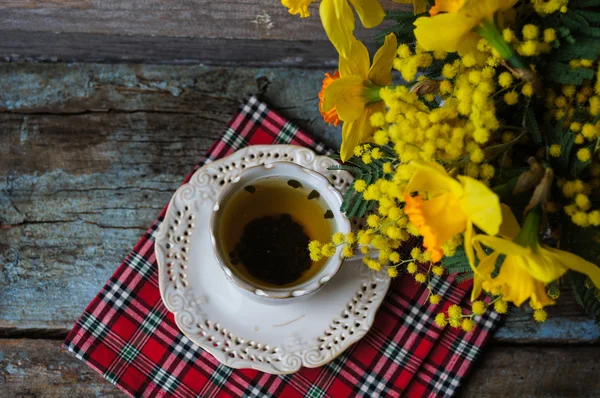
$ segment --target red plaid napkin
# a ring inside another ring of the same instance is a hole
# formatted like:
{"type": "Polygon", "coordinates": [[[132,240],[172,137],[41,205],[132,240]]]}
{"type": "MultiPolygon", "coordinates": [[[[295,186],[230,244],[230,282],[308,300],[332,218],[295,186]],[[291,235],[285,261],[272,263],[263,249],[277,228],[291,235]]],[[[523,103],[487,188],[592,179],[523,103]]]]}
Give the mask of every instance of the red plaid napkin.
{"type": "MultiPolygon", "coordinates": [[[[449,329],[441,330],[432,324],[435,314],[452,303],[467,303],[467,290],[453,284],[451,278],[433,280],[434,288],[442,297],[442,305],[435,306],[426,304],[427,290],[410,276],[399,277],[393,284],[371,330],[364,339],[350,348],[328,365],[314,369],[304,369],[292,375],[271,375],[253,370],[234,370],[221,364],[179,332],[172,316],[163,305],[159,294],[157,268],[154,252],[154,235],[165,214],[164,210],[85,311],[65,341],[63,346],[130,396],[207,397],[275,397],[418,396],[452,396],[500,319],[494,312],[478,318],[475,330],[468,334],[449,329]]],[[[229,154],[247,145],[264,144],[293,144],[307,146],[322,154],[325,148],[252,96],[233,118],[221,138],[214,143],[206,156],[195,169],[206,163],[229,154]]]]}

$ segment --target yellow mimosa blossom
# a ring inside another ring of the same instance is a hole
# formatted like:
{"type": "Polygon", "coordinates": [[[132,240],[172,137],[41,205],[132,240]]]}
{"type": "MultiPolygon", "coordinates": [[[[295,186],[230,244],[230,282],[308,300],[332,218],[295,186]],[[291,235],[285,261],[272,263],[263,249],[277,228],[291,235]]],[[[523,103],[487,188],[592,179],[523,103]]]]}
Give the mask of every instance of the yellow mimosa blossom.
{"type": "Polygon", "coordinates": [[[427,51],[441,51],[466,53],[475,48],[480,37],[473,31],[484,21],[493,21],[495,12],[511,8],[517,0],[436,0],[435,4],[430,11],[431,17],[422,17],[417,19],[414,24],[416,27],[414,31],[418,44],[427,51]]]}
{"type": "Polygon", "coordinates": [[[385,108],[383,103],[378,98],[379,87],[391,85],[392,76],[392,66],[397,46],[397,40],[395,34],[390,34],[385,37],[385,42],[375,55],[371,66],[368,51],[364,44],[359,41],[355,40],[348,58],[339,57],[339,78],[328,83],[327,87],[323,90],[321,112],[328,112],[335,108],[338,118],[343,121],[342,134],[342,145],[340,151],[342,161],[345,161],[352,156],[357,145],[368,140],[376,130],[369,123],[371,115],[377,112],[384,112],[385,108]]]}
{"type": "Polygon", "coordinates": [[[457,234],[465,232],[465,248],[469,258],[473,258],[473,251],[469,244],[474,224],[488,234],[497,235],[502,220],[502,216],[499,199],[496,194],[481,182],[467,176],[459,176],[458,181],[453,178],[437,163],[413,162],[416,169],[406,188],[406,202],[405,213],[413,224],[417,227],[424,240],[424,246],[431,254],[431,261],[438,262],[443,256],[443,244],[457,234]],[[418,196],[411,196],[411,192],[419,192],[418,196]],[[423,194],[427,194],[427,199],[423,199],[423,194]]]}
{"type": "Polygon", "coordinates": [[[533,209],[526,217],[522,230],[510,210],[503,212],[503,221],[500,233],[503,237],[480,235],[475,236],[473,240],[476,244],[481,243],[494,251],[489,255],[485,255],[482,251],[478,251],[480,262],[475,271],[475,279],[472,294],[473,299],[478,297],[482,289],[489,292],[494,291],[499,291],[503,299],[519,306],[528,299],[533,309],[538,309],[555,303],[547,294],[546,284],[556,280],[562,276],[570,269],[587,275],[597,287],[600,287],[600,267],[568,252],[548,247],[540,243],[538,238],[541,215],[539,209],[533,209]],[[500,254],[505,256],[497,276],[492,277],[500,254]]]}

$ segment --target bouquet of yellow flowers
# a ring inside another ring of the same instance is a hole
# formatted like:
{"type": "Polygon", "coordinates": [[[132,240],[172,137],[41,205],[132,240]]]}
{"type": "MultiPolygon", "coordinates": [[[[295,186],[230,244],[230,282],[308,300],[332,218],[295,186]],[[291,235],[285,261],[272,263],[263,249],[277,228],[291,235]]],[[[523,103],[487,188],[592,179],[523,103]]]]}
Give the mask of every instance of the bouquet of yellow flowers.
{"type": "MultiPolygon", "coordinates": [[[[319,13],[327,35],[339,53],[338,71],[325,77],[319,97],[321,114],[328,123],[342,123],[341,168],[356,177],[341,207],[348,217],[365,218],[365,226],[349,234],[335,234],[330,242],[311,242],[309,249],[314,260],[334,253],[333,247],[343,245],[346,257],[362,251],[365,265],[375,270],[385,269],[394,278],[400,271],[412,274],[417,282],[430,286],[429,302],[436,304],[440,299],[429,283],[433,275],[452,274],[458,283],[473,279],[471,310],[453,306],[436,316],[436,325],[473,329],[473,316],[483,314],[491,305],[498,313],[505,313],[509,302],[519,307],[527,301],[537,322],[546,321],[545,306],[554,304],[563,286],[570,285],[583,308],[600,320],[600,202],[600,0],[413,0],[414,10],[385,12],[377,0],[321,0],[319,13]],[[376,36],[381,46],[372,59],[365,45],[354,37],[355,10],[365,28],[376,27],[386,18],[396,23],[376,36]],[[422,244],[403,256],[399,247],[420,238],[422,244]]],[[[291,13],[309,17],[308,6],[316,0],[281,0],[291,13]]]]}

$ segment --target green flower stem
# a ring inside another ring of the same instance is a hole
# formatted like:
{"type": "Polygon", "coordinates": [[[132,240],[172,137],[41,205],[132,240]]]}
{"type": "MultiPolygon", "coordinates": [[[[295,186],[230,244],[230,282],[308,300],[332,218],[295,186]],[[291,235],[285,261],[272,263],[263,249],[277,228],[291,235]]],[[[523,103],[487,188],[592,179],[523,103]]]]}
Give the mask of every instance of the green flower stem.
{"type": "Polygon", "coordinates": [[[365,100],[367,105],[380,102],[382,99],[380,95],[380,91],[382,87],[374,84],[368,81],[364,82],[364,87],[362,95],[365,100]]]}
{"type": "Polygon", "coordinates": [[[524,247],[529,247],[535,249],[539,244],[539,233],[541,221],[542,220],[541,213],[539,206],[536,207],[527,213],[523,225],[519,234],[514,241],[518,244],[524,247]]]}
{"type": "Polygon", "coordinates": [[[486,18],[480,24],[475,30],[479,35],[487,40],[493,48],[497,50],[508,65],[507,68],[514,74],[532,85],[534,91],[538,97],[542,95],[542,85],[536,73],[531,70],[510,44],[505,41],[502,34],[494,21],[486,18]]]}
{"type": "Polygon", "coordinates": [[[523,69],[527,68],[523,61],[515,51],[510,44],[505,41],[501,32],[493,20],[484,19],[481,23],[475,30],[478,34],[487,40],[493,48],[495,48],[506,61],[512,66],[518,69],[523,69]]]}

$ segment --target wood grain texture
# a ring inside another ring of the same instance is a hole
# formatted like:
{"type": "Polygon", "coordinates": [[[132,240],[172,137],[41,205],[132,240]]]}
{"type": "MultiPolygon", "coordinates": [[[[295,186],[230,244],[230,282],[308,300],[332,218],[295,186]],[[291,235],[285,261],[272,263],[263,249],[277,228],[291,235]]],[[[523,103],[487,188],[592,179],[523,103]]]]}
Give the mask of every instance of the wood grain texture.
{"type": "MultiPolygon", "coordinates": [[[[228,1],[196,0],[37,0],[9,0],[0,2],[0,58],[8,60],[119,62],[201,63],[215,65],[255,65],[321,67],[336,64],[337,54],[327,40],[320,21],[317,2],[311,6],[312,16],[304,19],[290,15],[278,0],[232,0],[228,1]]],[[[356,35],[373,49],[375,30],[363,28],[357,21],[356,35]]],[[[386,9],[408,8],[390,0],[383,0],[386,9]]],[[[386,20],[381,27],[390,25],[386,20]]]]}
{"type": "MultiPolygon", "coordinates": [[[[297,41],[271,40],[267,42],[247,39],[199,38],[151,36],[116,36],[88,33],[60,33],[10,31],[1,33],[3,39],[0,43],[0,60],[11,61],[69,62],[73,61],[115,63],[119,62],[136,63],[173,64],[197,64],[227,66],[258,66],[320,68],[329,67],[335,70],[338,60],[337,52],[329,42],[301,40],[297,41]]],[[[372,54],[376,48],[374,43],[367,43],[372,54]]]]}
{"type": "MultiPolygon", "coordinates": [[[[0,335],[63,336],[152,222],[189,171],[220,133],[246,93],[259,93],[277,110],[308,131],[333,145],[339,137],[336,129],[324,125],[318,113],[316,97],[323,71],[185,66],[69,64],[9,64],[0,65],[0,335]]],[[[559,306],[550,310],[551,317],[546,324],[536,325],[528,313],[515,309],[497,334],[495,339],[511,342],[587,342],[600,340],[600,331],[567,293],[559,306]]]]}
{"type": "MultiPolygon", "coordinates": [[[[458,396],[463,398],[502,397],[600,397],[600,386],[599,369],[597,359],[600,354],[600,347],[596,345],[568,347],[529,347],[505,345],[498,345],[488,349],[474,367],[472,373],[459,390],[458,396]]],[[[60,398],[65,397],[126,397],[118,389],[72,355],[61,349],[59,341],[49,340],[34,340],[0,339],[0,395],[8,397],[60,398]]]]}

